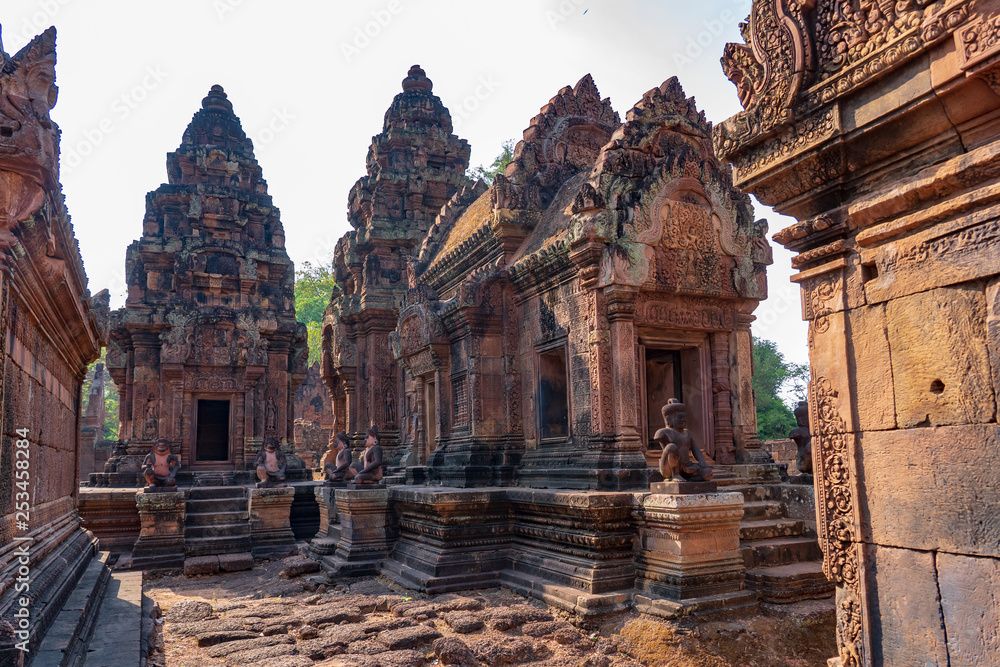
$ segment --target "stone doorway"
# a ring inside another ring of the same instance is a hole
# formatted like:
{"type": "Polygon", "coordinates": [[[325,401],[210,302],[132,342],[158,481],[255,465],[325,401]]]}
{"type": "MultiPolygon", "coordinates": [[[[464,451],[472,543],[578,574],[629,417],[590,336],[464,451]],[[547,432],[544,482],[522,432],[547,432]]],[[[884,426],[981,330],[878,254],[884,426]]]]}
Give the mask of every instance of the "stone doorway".
{"type": "Polygon", "coordinates": [[[714,444],[709,404],[711,393],[706,391],[703,378],[708,377],[707,369],[706,346],[675,348],[639,345],[640,384],[642,392],[640,423],[642,428],[643,443],[647,448],[647,464],[657,468],[661,447],[653,439],[655,432],[664,426],[661,410],[670,398],[677,398],[687,405],[688,426],[702,450],[710,457],[714,457],[714,444]]]}
{"type": "Polygon", "coordinates": [[[230,400],[212,399],[197,399],[196,439],[193,459],[195,463],[228,462],[230,458],[229,448],[230,432],[230,400]]]}

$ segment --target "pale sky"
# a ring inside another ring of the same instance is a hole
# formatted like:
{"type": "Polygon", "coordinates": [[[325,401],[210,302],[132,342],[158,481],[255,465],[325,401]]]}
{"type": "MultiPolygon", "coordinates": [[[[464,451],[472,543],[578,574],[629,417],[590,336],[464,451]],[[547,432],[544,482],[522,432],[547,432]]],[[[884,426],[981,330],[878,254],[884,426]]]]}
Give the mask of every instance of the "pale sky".
{"type": "MultiPolygon", "coordinates": [[[[178,147],[183,131],[213,83],[223,85],[250,138],[285,228],[287,249],[294,262],[329,263],[336,240],[349,229],[345,211],[349,189],[365,171],[365,159],[372,135],[381,131],[384,114],[411,64],[421,64],[453,118],[456,134],[471,142],[473,166],[491,162],[505,140],[519,138],[533,116],[563,85],[573,85],[588,72],[622,116],[646,92],[674,74],[714,123],[740,111],[735,89],[723,74],[719,62],[725,42],[739,40],[738,24],[749,12],[750,0],[508,0],[500,3],[477,0],[334,0],[326,2],[238,0],[5,0],[0,16],[4,49],[11,55],[49,25],[56,25],[58,102],[52,114],[62,129],[62,182],[93,293],[108,287],[114,308],[124,304],[124,260],[126,245],[140,236],[146,194],[166,181],[165,155],[178,147]]],[[[774,340],[788,360],[807,363],[806,333],[797,286],[789,284],[790,254],[776,245],[768,275],[770,298],[758,307],[754,335],[774,340]]],[[[769,219],[770,234],[794,222],[758,204],[757,216],[769,219]]]]}

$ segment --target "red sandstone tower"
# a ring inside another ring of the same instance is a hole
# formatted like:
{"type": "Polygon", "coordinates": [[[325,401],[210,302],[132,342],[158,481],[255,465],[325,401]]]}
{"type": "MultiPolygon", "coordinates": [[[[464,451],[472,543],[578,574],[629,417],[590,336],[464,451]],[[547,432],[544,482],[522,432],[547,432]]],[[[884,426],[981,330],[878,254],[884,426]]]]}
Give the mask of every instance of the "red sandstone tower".
{"type": "Polygon", "coordinates": [[[398,304],[408,288],[407,259],[413,256],[443,205],[464,186],[471,184],[465,175],[471,151],[467,142],[454,135],[449,111],[432,91],[432,83],[418,65],[412,67],[385,115],[383,132],[373,138],[367,158],[367,175],[358,180],[349,194],[348,217],[354,229],[338,241],[333,264],[339,286],[324,316],[322,376],[332,392],[338,426],[359,439],[369,425],[377,424],[391,459],[400,440],[402,404],[402,375],[389,347],[389,335],[397,326],[398,304]]]}
{"type": "Polygon", "coordinates": [[[240,471],[248,469],[265,436],[292,441],[292,406],[296,387],[305,375],[306,346],[303,326],[295,321],[293,290],[294,268],[284,248],[284,230],[248,138],[222,88],[214,85],[185,131],[179,149],[167,156],[168,182],[149,194],[141,239],[129,246],[126,262],[128,295],[125,307],[113,313],[112,338],[108,350],[108,367],[121,392],[121,437],[128,442],[129,455],[145,455],[158,437],[169,438],[187,471],[240,471]]]}

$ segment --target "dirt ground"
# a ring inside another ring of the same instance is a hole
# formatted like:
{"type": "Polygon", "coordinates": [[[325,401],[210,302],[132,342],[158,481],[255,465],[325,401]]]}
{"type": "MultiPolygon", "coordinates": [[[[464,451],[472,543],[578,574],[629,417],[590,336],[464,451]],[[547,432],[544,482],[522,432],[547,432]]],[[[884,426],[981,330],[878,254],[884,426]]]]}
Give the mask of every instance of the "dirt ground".
{"type": "Polygon", "coordinates": [[[697,623],[689,619],[669,623],[631,613],[605,619],[598,625],[584,625],[569,614],[499,587],[430,597],[398,586],[383,577],[355,579],[327,586],[307,578],[280,579],[281,562],[263,562],[246,572],[205,576],[149,575],[144,588],[165,616],[159,621],[158,652],[150,659],[150,667],[228,667],[234,665],[261,667],[508,667],[529,663],[534,667],[823,667],[835,652],[833,607],[829,600],[768,608],[753,616],[697,623]]]}

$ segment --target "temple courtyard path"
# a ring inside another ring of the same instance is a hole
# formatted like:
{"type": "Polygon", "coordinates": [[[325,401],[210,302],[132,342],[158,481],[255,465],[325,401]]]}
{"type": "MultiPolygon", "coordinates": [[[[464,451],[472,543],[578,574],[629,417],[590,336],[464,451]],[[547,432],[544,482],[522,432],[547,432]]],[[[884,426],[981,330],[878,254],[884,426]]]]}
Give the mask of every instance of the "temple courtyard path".
{"type": "Polygon", "coordinates": [[[280,578],[281,561],[264,562],[245,572],[189,577],[179,574],[147,575],[144,590],[162,610],[156,650],[148,665],[171,667],[435,667],[449,665],[464,667],[510,667],[527,663],[536,667],[716,667],[741,666],[796,667],[823,666],[835,650],[832,606],[818,602],[786,606],[782,613],[716,621],[667,623],[627,613],[586,625],[565,613],[501,588],[429,596],[399,587],[384,578],[364,578],[326,585],[308,577],[280,578]]]}

